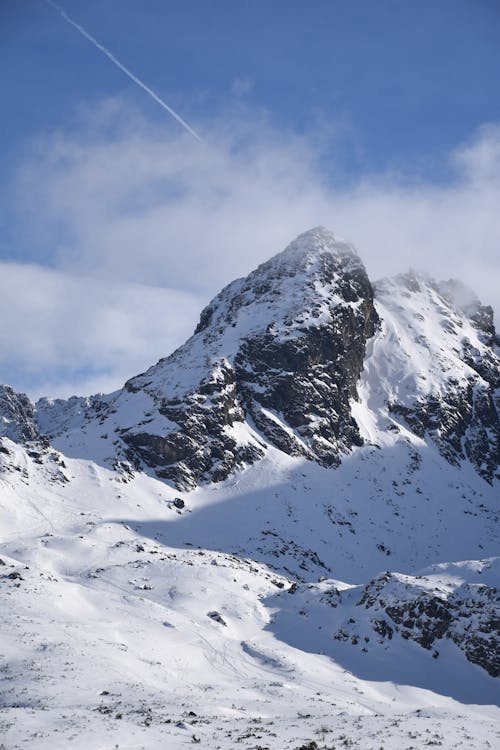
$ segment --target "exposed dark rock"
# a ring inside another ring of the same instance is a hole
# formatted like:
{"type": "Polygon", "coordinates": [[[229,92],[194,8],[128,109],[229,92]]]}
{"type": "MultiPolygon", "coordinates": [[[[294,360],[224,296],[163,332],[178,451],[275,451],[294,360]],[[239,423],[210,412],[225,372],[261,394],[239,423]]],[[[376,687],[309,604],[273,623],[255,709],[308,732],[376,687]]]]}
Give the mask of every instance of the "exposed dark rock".
{"type": "Polygon", "coordinates": [[[443,591],[437,594],[419,585],[418,579],[402,580],[396,574],[386,573],[373,580],[365,587],[358,605],[377,612],[383,611],[389,620],[378,617],[371,620],[373,630],[383,638],[392,639],[394,632],[398,632],[404,639],[413,641],[430,651],[441,638],[450,639],[462,650],[469,661],[481,667],[493,677],[500,677],[500,593],[497,588],[474,584],[464,584],[453,593],[447,594],[443,591]]]}
{"type": "Polygon", "coordinates": [[[447,300],[451,302],[469,318],[477,329],[481,332],[484,342],[490,347],[499,342],[495,330],[493,308],[489,305],[482,305],[476,294],[462,282],[456,279],[451,279],[446,282],[441,282],[438,286],[440,292],[447,300]]]}
{"type": "Polygon", "coordinates": [[[146,465],[155,469],[158,476],[171,480],[181,489],[191,489],[200,481],[219,481],[225,478],[236,468],[252,463],[264,454],[257,444],[240,444],[225,430],[236,422],[243,422],[244,416],[238,397],[234,371],[228,362],[222,361],[216,365],[208,376],[202,380],[196,390],[185,394],[184,399],[158,399],[158,412],[177,425],[179,429],[162,436],[123,430],[120,435],[124,441],[140,458],[146,465]]]}
{"type": "Polygon", "coordinates": [[[21,577],[23,576],[17,571],[14,571],[6,576],[8,579],[15,580],[25,580],[21,577]]]}
{"type": "MultiPolygon", "coordinates": [[[[348,452],[352,446],[361,444],[358,427],[351,414],[349,398],[357,398],[356,385],[362,368],[367,339],[374,334],[378,318],[373,306],[373,291],[361,261],[350,248],[342,246],[338,253],[326,248],[315,253],[314,274],[305,272],[305,257],[295,259],[296,266],[288,265],[283,273],[303,275],[303,294],[309,305],[303,306],[296,320],[285,321],[293,331],[293,335],[275,332],[274,328],[245,338],[235,358],[238,384],[242,399],[255,424],[268,440],[290,455],[301,454],[327,465],[339,464],[341,453],[348,452]],[[324,300],[319,289],[332,289],[331,298],[324,300]],[[314,289],[318,290],[317,299],[313,293],[314,289]]],[[[256,270],[260,277],[273,277],[275,258],[256,270]]],[[[252,274],[246,286],[251,288],[252,274]]]]}
{"type": "Polygon", "coordinates": [[[452,616],[442,601],[436,597],[420,595],[414,601],[398,603],[384,609],[393,622],[411,632],[410,637],[425,648],[430,649],[436,639],[442,638],[447,632],[452,616]]]}
{"type": "Polygon", "coordinates": [[[376,619],[372,621],[372,626],[375,632],[385,639],[392,640],[394,630],[385,619],[376,619]]]}
{"type": "Polygon", "coordinates": [[[218,623],[224,626],[227,626],[227,624],[222,616],[219,612],[215,611],[211,611],[207,613],[208,617],[218,623]]]}
{"type": "Polygon", "coordinates": [[[302,236],[279,255],[263,264],[246,278],[228,285],[203,312],[194,336],[185,346],[143,375],[128,382],[125,387],[132,394],[144,389],[155,399],[159,413],[179,428],[164,435],[148,434],[147,430],[122,430],[121,437],[130,449],[159,476],[171,480],[180,488],[191,488],[201,481],[220,481],[237,468],[254,462],[264,455],[266,443],[271,443],[289,455],[302,455],[327,466],[339,464],[341,455],[362,442],[357,424],[352,417],[349,400],[357,397],[356,386],[363,364],[367,339],[374,334],[378,321],[373,302],[373,291],[362,263],[352,248],[336,241],[327,230],[316,229],[302,236]],[[156,385],[158,367],[168,376],[168,371],[193,359],[192,350],[211,363],[209,370],[194,388],[173,398],[164,396],[156,385]],[[247,420],[262,436],[237,440],[230,428],[247,420]],[[228,345],[221,350],[220,342],[226,335],[228,345]]]}

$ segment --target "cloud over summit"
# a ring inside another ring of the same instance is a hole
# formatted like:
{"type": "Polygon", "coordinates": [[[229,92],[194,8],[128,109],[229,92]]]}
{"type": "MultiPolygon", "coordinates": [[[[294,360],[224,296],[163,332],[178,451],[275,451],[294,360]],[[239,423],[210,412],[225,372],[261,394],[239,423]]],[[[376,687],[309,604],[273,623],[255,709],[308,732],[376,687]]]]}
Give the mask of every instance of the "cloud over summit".
{"type": "Polygon", "coordinates": [[[199,310],[220,287],[284,247],[296,235],[314,225],[324,224],[356,245],[372,278],[402,271],[412,265],[442,279],[455,276],[472,286],[485,303],[498,304],[500,220],[496,207],[500,204],[500,126],[486,125],[448,155],[453,176],[445,183],[435,183],[393,173],[366,176],[351,185],[335,184],[323,166],[321,139],[277,131],[262,117],[245,114],[206,129],[206,141],[200,144],[182,133],[174,135],[123,113],[119,104],[106,104],[95,115],[93,127],[58,133],[35,149],[22,167],[15,193],[17,256],[32,261],[30,267],[14,261],[2,266],[2,315],[14,314],[19,326],[17,338],[5,336],[0,341],[1,360],[17,362],[14,385],[38,392],[42,384],[54,393],[114,387],[173,348],[191,332],[199,310]],[[61,344],[61,336],[76,342],[71,350],[61,344]]]}

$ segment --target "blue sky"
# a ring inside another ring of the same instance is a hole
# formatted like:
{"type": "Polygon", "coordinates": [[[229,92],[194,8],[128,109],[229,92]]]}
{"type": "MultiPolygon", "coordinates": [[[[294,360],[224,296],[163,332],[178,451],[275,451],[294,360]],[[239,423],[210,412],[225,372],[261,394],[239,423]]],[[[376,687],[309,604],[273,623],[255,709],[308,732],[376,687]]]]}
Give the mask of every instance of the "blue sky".
{"type": "MultiPolygon", "coordinates": [[[[203,121],[217,115],[239,92],[249,106],[267,109],[276,126],[306,132],[318,124],[332,122],[335,136],[343,128],[346,173],[385,169],[388,164],[429,174],[438,179],[447,173],[442,154],[466,138],[480,123],[500,120],[498,36],[500,32],[500,4],[495,0],[352,0],[346,2],[339,0],[179,0],[175,1],[131,0],[64,0],[64,9],[178,110],[203,129],[203,121]]],[[[31,135],[70,124],[79,103],[123,94],[150,119],[164,119],[162,111],[59,17],[43,0],[7,0],[1,5],[1,56],[3,109],[10,114],[1,122],[2,163],[15,161],[31,135]]]]}
{"type": "Polygon", "coordinates": [[[8,0],[0,5],[0,66],[4,117],[0,120],[0,158],[3,166],[0,251],[10,313],[18,301],[16,342],[4,332],[0,345],[3,368],[0,379],[35,394],[110,389],[178,344],[190,332],[200,308],[220,286],[274,252],[310,224],[325,223],[354,242],[372,274],[398,272],[411,263],[437,275],[461,273],[489,303],[496,305],[500,221],[496,219],[500,160],[500,4],[495,0],[339,0],[250,0],[142,0],[61,0],[62,7],[204,136],[200,145],[43,0],[8,0]],[[95,306],[90,331],[88,300],[95,306]]]}

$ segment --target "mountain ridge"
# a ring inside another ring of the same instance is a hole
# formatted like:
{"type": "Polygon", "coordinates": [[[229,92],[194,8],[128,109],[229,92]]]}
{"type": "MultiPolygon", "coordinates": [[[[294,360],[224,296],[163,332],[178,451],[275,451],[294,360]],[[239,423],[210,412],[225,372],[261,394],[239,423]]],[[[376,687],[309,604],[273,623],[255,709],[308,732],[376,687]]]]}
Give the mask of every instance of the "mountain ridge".
{"type": "Polygon", "coordinates": [[[12,410],[11,427],[32,438],[37,432],[53,438],[90,421],[107,422],[116,437],[113,460],[128,462],[137,469],[148,466],[160,477],[186,490],[202,481],[218,481],[263,457],[269,443],[291,455],[302,455],[325,465],[338,465],[342,457],[364,441],[353,413],[366,422],[358,407],[358,387],[367,347],[373,339],[398,377],[408,381],[405,393],[385,377],[388,424],[396,430],[399,417],[418,436],[434,440],[448,461],[470,460],[486,481],[497,479],[500,461],[499,396],[499,348],[491,307],[482,305],[474,294],[458,281],[438,282],[414,271],[374,283],[375,294],[362,263],[353,247],[337,240],[330,231],[319,226],[300,235],[285,250],[264,263],[246,277],[228,284],[204,309],[192,338],[170,355],[129,381],[114,394],[54,401],[42,399],[35,404],[4,389],[2,399],[4,424],[12,410]],[[414,366],[403,364],[407,357],[419,359],[414,366]],[[113,411],[122,415],[113,426],[113,411]],[[412,305],[412,320],[404,307],[412,305]]]}

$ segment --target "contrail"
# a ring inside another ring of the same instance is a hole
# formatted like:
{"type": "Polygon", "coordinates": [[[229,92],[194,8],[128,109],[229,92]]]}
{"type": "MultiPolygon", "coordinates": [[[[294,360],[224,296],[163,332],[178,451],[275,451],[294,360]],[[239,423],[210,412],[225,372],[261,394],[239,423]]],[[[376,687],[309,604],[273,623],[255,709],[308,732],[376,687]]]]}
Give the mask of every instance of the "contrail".
{"type": "Polygon", "coordinates": [[[149,87],[120,62],[108,49],[101,44],[83,27],[68,16],[64,9],[51,0],[44,0],[61,15],[63,19],[73,27],[107,57],[118,68],[143,90],[175,119],[195,138],[199,141],[203,140],[190,125],[149,87]]]}

